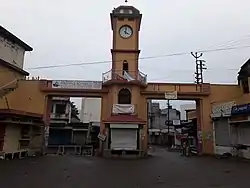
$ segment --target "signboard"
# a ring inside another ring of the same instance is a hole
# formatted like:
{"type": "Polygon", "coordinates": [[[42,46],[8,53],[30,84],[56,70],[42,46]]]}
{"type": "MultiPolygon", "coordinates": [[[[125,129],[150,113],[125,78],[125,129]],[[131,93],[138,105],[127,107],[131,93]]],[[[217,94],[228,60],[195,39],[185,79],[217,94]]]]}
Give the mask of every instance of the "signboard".
{"type": "Polygon", "coordinates": [[[106,137],[106,136],[100,133],[99,132],[98,137],[101,141],[105,141],[106,137]]]}
{"type": "Polygon", "coordinates": [[[173,120],[173,124],[174,126],[177,125],[181,125],[181,121],[179,120],[173,120]]]}
{"type": "Polygon", "coordinates": [[[171,92],[165,92],[165,99],[172,100],[178,99],[177,98],[177,91],[173,91],[171,92]]]}
{"type": "Polygon", "coordinates": [[[250,103],[248,104],[236,105],[232,107],[231,112],[232,115],[239,115],[250,114],[250,103]]]}
{"type": "Polygon", "coordinates": [[[211,117],[215,117],[214,118],[218,117],[222,117],[231,116],[231,110],[235,103],[236,102],[232,101],[231,102],[216,104],[212,106],[212,112],[211,117]]]}
{"type": "Polygon", "coordinates": [[[52,83],[52,88],[69,89],[102,89],[102,82],[100,81],[87,81],[71,80],[53,80],[52,83]]]}

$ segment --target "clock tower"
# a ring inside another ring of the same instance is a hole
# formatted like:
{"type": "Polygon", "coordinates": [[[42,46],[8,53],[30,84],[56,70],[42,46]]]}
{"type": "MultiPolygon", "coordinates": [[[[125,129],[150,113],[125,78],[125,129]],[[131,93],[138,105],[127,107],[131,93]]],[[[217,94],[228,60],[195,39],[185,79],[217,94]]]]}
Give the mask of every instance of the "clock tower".
{"type": "Polygon", "coordinates": [[[124,75],[125,70],[129,74],[134,77],[138,74],[138,57],[140,52],[139,47],[139,34],[141,22],[142,14],[140,14],[140,11],[132,6],[119,6],[118,8],[114,9],[110,15],[111,21],[111,27],[113,31],[113,45],[111,50],[112,56],[112,70],[120,76],[124,75]]]}
{"type": "Polygon", "coordinates": [[[122,152],[139,155],[144,155],[147,150],[147,113],[146,98],[141,95],[141,90],[147,87],[146,75],[140,72],[138,68],[138,60],[140,51],[139,48],[139,37],[142,15],[139,10],[132,6],[120,6],[115,8],[110,15],[111,22],[111,26],[113,33],[113,43],[111,51],[112,55],[112,66],[111,70],[103,74],[103,88],[107,89],[108,93],[102,96],[101,131],[106,137],[105,141],[102,142],[102,146],[103,152],[113,153],[122,152]]]}

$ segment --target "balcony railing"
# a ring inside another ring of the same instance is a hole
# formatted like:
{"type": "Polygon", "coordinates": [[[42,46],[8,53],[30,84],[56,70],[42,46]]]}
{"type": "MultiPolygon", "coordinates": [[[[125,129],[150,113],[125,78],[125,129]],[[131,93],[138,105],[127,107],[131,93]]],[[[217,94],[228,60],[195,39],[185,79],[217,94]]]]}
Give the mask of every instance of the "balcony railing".
{"type": "Polygon", "coordinates": [[[125,71],[121,70],[119,71],[115,70],[110,70],[110,71],[103,73],[102,78],[103,83],[104,83],[111,80],[122,80],[130,82],[135,80],[141,82],[143,84],[147,84],[147,75],[143,73],[138,70],[139,71],[125,71]]]}
{"type": "Polygon", "coordinates": [[[131,104],[113,104],[112,109],[112,114],[125,114],[136,115],[137,113],[137,105],[131,104]]]}

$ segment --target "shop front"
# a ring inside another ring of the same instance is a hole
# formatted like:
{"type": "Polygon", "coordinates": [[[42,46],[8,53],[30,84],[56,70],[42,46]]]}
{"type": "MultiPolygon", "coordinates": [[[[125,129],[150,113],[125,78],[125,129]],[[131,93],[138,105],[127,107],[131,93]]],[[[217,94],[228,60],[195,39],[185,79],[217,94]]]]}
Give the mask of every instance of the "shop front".
{"type": "Polygon", "coordinates": [[[212,106],[212,112],[211,116],[213,123],[213,131],[214,149],[214,153],[218,155],[222,155],[226,153],[231,153],[232,151],[232,146],[231,131],[232,133],[231,127],[229,123],[229,119],[231,115],[231,110],[234,103],[232,100],[231,102],[216,104],[212,106]]]}
{"type": "Polygon", "coordinates": [[[250,159],[250,103],[246,104],[237,105],[233,106],[231,112],[231,117],[229,122],[231,125],[231,137],[233,148],[234,153],[233,154],[241,157],[250,159]]]}

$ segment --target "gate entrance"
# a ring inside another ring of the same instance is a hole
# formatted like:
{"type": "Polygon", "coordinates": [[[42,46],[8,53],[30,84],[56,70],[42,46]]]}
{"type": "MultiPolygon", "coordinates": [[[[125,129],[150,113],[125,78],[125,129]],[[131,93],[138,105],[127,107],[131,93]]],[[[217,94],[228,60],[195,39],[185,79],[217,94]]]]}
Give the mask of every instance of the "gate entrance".
{"type": "MultiPolygon", "coordinates": [[[[147,99],[165,99],[165,92],[177,92],[177,100],[195,100],[197,105],[197,118],[199,135],[208,134],[212,131],[210,120],[210,84],[197,85],[197,84],[147,83],[147,75],[139,71],[138,67],[139,63],[139,35],[142,16],[139,10],[132,6],[119,6],[112,11],[111,16],[111,26],[113,33],[113,48],[111,49],[112,57],[112,69],[102,75],[102,81],[74,81],[56,80],[58,81],[44,80],[41,81],[41,91],[46,94],[46,102],[47,106],[45,114],[45,121],[49,122],[50,105],[52,96],[89,97],[95,97],[102,98],[101,123],[100,133],[104,138],[100,149],[103,154],[109,154],[113,152],[131,152],[139,155],[143,155],[147,154],[148,144],[147,106],[147,99]]],[[[213,141],[207,137],[200,136],[200,152],[209,153],[213,152],[213,141]]]]}

